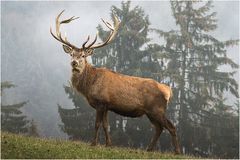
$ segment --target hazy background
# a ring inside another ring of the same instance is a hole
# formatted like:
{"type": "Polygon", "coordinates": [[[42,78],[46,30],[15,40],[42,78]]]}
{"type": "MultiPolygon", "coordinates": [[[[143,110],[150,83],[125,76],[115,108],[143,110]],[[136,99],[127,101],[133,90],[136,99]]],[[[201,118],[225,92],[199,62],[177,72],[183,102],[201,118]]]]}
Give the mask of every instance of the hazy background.
{"type": "MultiPolygon", "coordinates": [[[[121,1],[93,1],[87,2],[83,1],[75,2],[17,2],[1,2],[1,81],[10,81],[18,86],[12,89],[6,90],[4,95],[1,98],[3,104],[12,104],[27,100],[29,101],[24,108],[24,112],[29,118],[35,121],[41,136],[52,137],[59,137],[63,138],[68,137],[59,128],[60,120],[58,112],[57,103],[73,109],[73,104],[68,98],[64,91],[63,85],[69,82],[71,71],[69,63],[70,58],[64,53],[60,44],[50,34],[49,30],[50,26],[55,27],[55,17],[61,10],[66,9],[63,17],[67,18],[74,15],[80,17],[79,20],[72,22],[71,25],[67,25],[61,28],[63,33],[66,31],[69,41],[77,45],[81,45],[88,35],[95,36],[97,24],[101,23],[100,17],[109,20],[110,9],[112,5],[120,7],[121,1]]],[[[214,3],[214,11],[217,11],[218,27],[216,31],[212,33],[220,40],[239,39],[239,1],[218,1],[214,3]]],[[[133,1],[131,6],[140,5],[149,17],[151,23],[151,27],[167,31],[175,28],[176,26],[171,13],[170,3],[167,1],[133,1]]],[[[239,63],[239,54],[238,47],[233,47],[228,50],[229,55],[235,62],[239,63]]],[[[157,36],[153,34],[149,36],[154,39],[150,43],[158,41],[157,36]]],[[[235,102],[233,97],[228,96],[228,103],[235,102]]],[[[235,76],[239,82],[239,71],[235,76]]],[[[221,69],[229,69],[226,66],[221,69]]]]}

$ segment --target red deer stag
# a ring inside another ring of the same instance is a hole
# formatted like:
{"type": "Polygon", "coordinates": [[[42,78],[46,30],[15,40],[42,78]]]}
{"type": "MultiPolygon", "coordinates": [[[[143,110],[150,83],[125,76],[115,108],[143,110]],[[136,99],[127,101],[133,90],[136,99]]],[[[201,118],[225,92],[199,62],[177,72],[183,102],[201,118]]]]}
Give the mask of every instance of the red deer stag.
{"type": "Polygon", "coordinates": [[[98,133],[100,125],[102,124],[105,133],[106,141],[106,146],[112,145],[108,131],[108,110],[124,116],[133,117],[138,117],[146,115],[154,126],[156,131],[147,149],[148,151],[152,151],[164,128],[170,132],[172,138],[172,142],[175,148],[175,153],[180,153],[180,149],[174,125],[166,118],[165,113],[169,100],[172,96],[172,92],[170,88],[164,84],[159,83],[151,79],[130,76],[119,74],[104,68],[96,68],[87,62],[86,58],[93,54],[94,49],[102,47],[110,43],[114,38],[118,30],[120,22],[117,17],[114,16],[114,26],[102,19],[103,23],[110,29],[110,33],[104,42],[96,44],[97,38],[97,34],[94,40],[88,46],[87,44],[90,38],[88,36],[87,40],[83,43],[81,49],[69,43],[66,37],[63,38],[59,29],[61,24],[68,23],[78,18],[74,16],[65,20],[59,21],[60,16],[65,11],[62,11],[56,18],[56,34],[53,33],[51,27],[50,30],[51,34],[55,39],[63,44],[64,51],[71,56],[72,75],[71,80],[73,87],[79,92],[85,96],[89,103],[96,111],[95,134],[92,145],[96,145],[98,141],[98,133]]]}

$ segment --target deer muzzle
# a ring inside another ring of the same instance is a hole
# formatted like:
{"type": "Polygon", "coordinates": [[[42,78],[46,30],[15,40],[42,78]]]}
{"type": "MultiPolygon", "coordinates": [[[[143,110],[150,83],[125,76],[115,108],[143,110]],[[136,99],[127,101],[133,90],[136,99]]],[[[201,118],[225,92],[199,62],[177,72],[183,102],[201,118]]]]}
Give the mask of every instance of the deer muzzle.
{"type": "Polygon", "coordinates": [[[78,62],[75,60],[74,59],[71,63],[72,67],[75,68],[78,66],[78,62]]]}

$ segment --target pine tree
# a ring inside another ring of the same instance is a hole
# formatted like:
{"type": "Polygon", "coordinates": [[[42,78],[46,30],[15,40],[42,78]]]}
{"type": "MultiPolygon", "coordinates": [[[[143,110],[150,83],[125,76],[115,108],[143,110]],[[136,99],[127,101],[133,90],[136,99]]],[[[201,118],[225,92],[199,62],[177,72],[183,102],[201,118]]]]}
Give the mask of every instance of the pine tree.
{"type": "Polygon", "coordinates": [[[28,130],[28,134],[29,136],[38,137],[40,136],[38,132],[37,126],[33,119],[32,119],[29,126],[28,130]]]}
{"type": "MultiPolygon", "coordinates": [[[[27,133],[28,131],[28,126],[29,120],[27,120],[27,117],[23,115],[22,114],[21,108],[27,103],[26,101],[15,104],[9,105],[3,105],[1,102],[1,129],[4,131],[6,131],[14,133],[27,133]]],[[[1,96],[3,96],[5,88],[6,89],[8,89],[16,86],[11,83],[12,82],[4,81],[6,82],[1,82],[1,96]]]]}
{"type": "Polygon", "coordinates": [[[239,154],[239,134],[238,130],[239,128],[239,124],[238,117],[235,113],[234,115],[233,112],[232,106],[229,106],[225,104],[224,103],[226,99],[222,98],[221,97],[221,101],[217,102],[214,107],[217,109],[213,111],[209,113],[208,112],[208,117],[205,118],[202,123],[206,125],[206,127],[209,132],[209,143],[208,150],[209,148],[211,154],[216,155],[217,155],[222,158],[238,158],[239,154]]]}
{"type": "Polygon", "coordinates": [[[213,131],[209,126],[212,125],[210,120],[206,125],[206,126],[202,127],[206,120],[215,115],[221,114],[217,110],[222,109],[222,113],[227,113],[219,106],[224,106],[229,108],[233,107],[225,104],[217,105],[221,102],[223,102],[222,97],[224,92],[229,92],[236,97],[239,97],[237,90],[238,90],[238,85],[236,81],[233,77],[235,71],[224,71],[219,69],[222,65],[227,65],[235,69],[239,66],[227,56],[227,47],[238,44],[238,40],[234,40],[220,41],[209,33],[217,28],[216,19],[216,12],[210,12],[210,10],[213,6],[211,1],[198,3],[198,1],[171,1],[171,5],[173,16],[179,29],[166,32],[159,30],[155,30],[160,36],[164,38],[166,43],[160,46],[154,46],[159,51],[155,54],[162,61],[166,62],[167,66],[166,71],[159,73],[161,76],[168,80],[174,91],[174,96],[173,101],[170,105],[171,115],[175,120],[178,125],[180,140],[185,152],[192,153],[196,151],[207,155],[212,154],[216,151],[216,147],[214,150],[209,149],[211,145],[217,145],[217,147],[222,147],[211,141],[214,135],[207,134],[208,130],[213,131]],[[200,126],[201,130],[196,130],[196,126],[200,126]],[[198,144],[202,141],[201,145],[198,144]]]}
{"type": "MultiPolygon", "coordinates": [[[[153,77],[152,72],[157,72],[159,68],[159,63],[153,60],[151,54],[150,49],[147,44],[150,40],[148,37],[150,23],[148,17],[142,8],[138,6],[131,8],[131,1],[121,2],[121,7],[119,8],[115,6],[111,6],[111,16],[113,22],[113,15],[116,15],[121,21],[121,23],[117,35],[112,43],[100,49],[96,50],[94,55],[92,57],[92,61],[95,66],[100,67],[105,67],[112,70],[123,74],[136,76],[143,77],[153,77]]],[[[150,136],[153,134],[150,128],[151,125],[147,119],[130,119],[114,114],[110,114],[110,132],[115,142],[114,143],[118,145],[132,146],[135,147],[145,147],[150,140],[150,138],[145,138],[150,136]]],[[[99,32],[100,39],[104,40],[109,33],[107,30],[106,32],[100,24],[97,28],[99,32]]]]}
{"type": "Polygon", "coordinates": [[[93,134],[89,134],[90,132],[94,130],[95,116],[94,110],[91,108],[83,96],[78,93],[73,88],[68,86],[64,86],[65,91],[69,98],[70,99],[72,100],[74,107],[73,109],[67,109],[58,104],[58,110],[62,123],[60,126],[63,132],[67,133],[70,139],[75,140],[77,140],[90,141],[93,136],[93,134]]]}
{"type": "MultiPolygon", "coordinates": [[[[112,6],[111,16],[113,20],[114,13],[121,21],[121,24],[119,30],[115,39],[112,43],[101,49],[97,50],[95,54],[92,57],[93,63],[97,66],[104,66],[120,73],[139,76],[144,76],[140,69],[143,62],[142,59],[146,56],[144,51],[142,48],[149,40],[147,36],[149,29],[149,23],[148,16],[146,16],[142,8],[138,6],[134,7],[131,11],[130,6],[130,1],[122,2],[121,8],[117,8],[116,6],[112,6]]],[[[98,28],[100,39],[104,40],[108,34],[108,31],[103,30],[103,28],[100,24],[97,28],[98,28]]]]}

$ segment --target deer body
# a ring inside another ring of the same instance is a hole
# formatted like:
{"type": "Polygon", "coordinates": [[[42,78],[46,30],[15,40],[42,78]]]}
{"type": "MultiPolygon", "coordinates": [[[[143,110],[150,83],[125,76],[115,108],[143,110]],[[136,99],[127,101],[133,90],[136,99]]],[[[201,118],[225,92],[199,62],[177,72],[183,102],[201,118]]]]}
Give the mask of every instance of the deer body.
{"type": "Polygon", "coordinates": [[[95,135],[91,145],[96,145],[98,141],[99,128],[102,124],[105,134],[107,146],[111,145],[111,140],[108,131],[108,110],[124,116],[133,117],[139,117],[145,115],[147,116],[155,128],[155,134],[152,138],[151,142],[146,150],[152,151],[164,128],[168,130],[172,137],[172,144],[174,145],[176,153],[180,153],[180,149],[177,138],[175,126],[165,117],[165,112],[172,93],[171,89],[167,85],[159,83],[151,79],[123,75],[104,68],[96,68],[87,63],[86,57],[92,55],[94,49],[104,46],[111,42],[116,34],[119,27],[120,22],[114,15],[114,27],[108,22],[103,21],[106,26],[111,30],[110,34],[106,40],[102,43],[95,45],[97,39],[97,35],[93,42],[86,46],[89,40],[89,35],[86,42],[85,41],[80,49],[68,42],[66,37],[62,39],[61,33],[59,29],[61,24],[68,23],[77,18],[73,17],[62,21],[58,21],[63,11],[56,17],[56,34],[53,33],[51,27],[50,30],[52,36],[63,44],[64,51],[71,56],[72,76],[71,81],[74,88],[79,92],[85,96],[89,103],[96,111],[95,135]]]}
{"type": "Polygon", "coordinates": [[[83,72],[84,73],[73,72],[72,77],[72,83],[74,87],[86,97],[90,105],[96,109],[100,107],[104,106],[106,110],[110,110],[124,116],[134,117],[138,117],[149,112],[152,107],[160,104],[165,103],[170,99],[171,89],[167,86],[163,84],[160,84],[155,81],[151,79],[142,78],[130,76],[123,75],[106,69],[100,68],[95,68],[88,64],[87,64],[83,72]]]}

